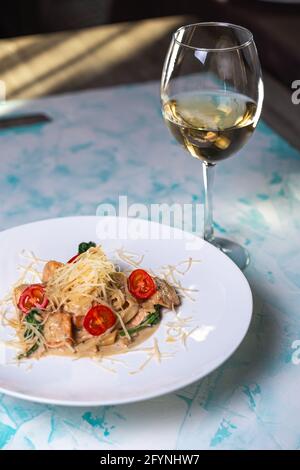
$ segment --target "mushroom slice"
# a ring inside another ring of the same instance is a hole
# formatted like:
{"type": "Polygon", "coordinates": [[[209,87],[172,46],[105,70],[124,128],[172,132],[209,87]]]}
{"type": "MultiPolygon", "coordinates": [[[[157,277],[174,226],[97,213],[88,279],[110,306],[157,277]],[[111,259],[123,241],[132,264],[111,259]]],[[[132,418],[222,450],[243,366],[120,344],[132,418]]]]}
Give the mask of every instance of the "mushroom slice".
{"type": "Polygon", "coordinates": [[[167,308],[171,309],[175,306],[180,305],[180,299],[174,287],[169,284],[164,280],[157,277],[154,277],[157,288],[157,292],[148,300],[142,305],[146,308],[148,308],[148,303],[153,305],[157,304],[167,308]]]}

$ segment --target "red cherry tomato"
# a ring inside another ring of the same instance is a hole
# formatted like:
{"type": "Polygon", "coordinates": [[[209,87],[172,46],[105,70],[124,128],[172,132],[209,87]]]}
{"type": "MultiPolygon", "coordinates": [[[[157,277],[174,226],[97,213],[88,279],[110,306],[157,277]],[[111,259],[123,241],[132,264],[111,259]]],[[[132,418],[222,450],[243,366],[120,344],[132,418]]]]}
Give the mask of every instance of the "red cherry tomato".
{"type": "Polygon", "coordinates": [[[79,254],[77,254],[73,256],[67,263],[68,264],[72,264],[70,263],[76,262],[74,261],[78,258],[79,254]]]}
{"type": "Polygon", "coordinates": [[[31,309],[36,308],[41,309],[45,309],[49,302],[45,295],[45,291],[44,287],[40,284],[32,284],[24,289],[19,299],[18,304],[18,308],[25,314],[29,313],[31,309]]]}
{"type": "Polygon", "coordinates": [[[95,336],[99,336],[106,332],[109,329],[115,325],[117,319],[113,311],[108,307],[104,305],[99,304],[92,307],[87,313],[83,321],[83,326],[91,335],[95,336]]]}
{"type": "Polygon", "coordinates": [[[132,295],[138,299],[142,299],[143,300],[147,299],[153,295],[157,290],[156,284],[151,276],[145,271],[141,269],[135,269],[130,275],[128,279],[128,287],[129,291],[132,295]]]}

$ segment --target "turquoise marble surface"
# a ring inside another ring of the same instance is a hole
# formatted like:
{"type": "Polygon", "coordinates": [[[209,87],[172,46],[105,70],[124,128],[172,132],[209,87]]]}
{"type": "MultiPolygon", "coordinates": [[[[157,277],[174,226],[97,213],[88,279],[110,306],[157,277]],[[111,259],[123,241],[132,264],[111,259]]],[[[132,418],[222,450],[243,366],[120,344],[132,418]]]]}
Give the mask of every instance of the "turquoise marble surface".
{"type": "MultiPolygon", "coordinates": [[[[127,448],[174,449],[300,449],[300,341],[300,275],[299,231],[300,227],[300,155],[261,121],[252,139],[235,157],[219,164],[215,187],[215,210],[216,232],[245,244],[251,254],[251,263],[246,273],[254,295],[254,316],[249,332],[236,353],[220,368],[200,382],[170,395],[137,404],[88,409],[47,406],[14,399],[4,395],[0,396],[0,449],[118,449],[127,448]]],[[[158,83],[150,83],[67,95],[26,102],[16,102],[9,105],[14,110],[47,112],[53,119],[51,124],[1,132],[0,183],[0,228],[5,229],[19,224],[50,217],[80,214],[94,214],[100,202],[117,202],[119,194],[127,194],[130,202],[201,202],[203,195],[200,163],[188,157],[168,133],[161,118],[158,83]]]]}

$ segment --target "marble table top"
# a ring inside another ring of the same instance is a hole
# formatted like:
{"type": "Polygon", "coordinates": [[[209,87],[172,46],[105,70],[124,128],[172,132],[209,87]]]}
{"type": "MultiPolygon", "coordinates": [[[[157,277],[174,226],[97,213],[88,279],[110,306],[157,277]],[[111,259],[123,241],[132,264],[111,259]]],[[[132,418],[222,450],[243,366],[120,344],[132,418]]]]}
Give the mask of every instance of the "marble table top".
{"type": "MultiPolygon", "coordinates": [[[[299,241],[300,219],[300,154],[261,121],[252,139],[236,156],[221,163],[217,170],[215,189],[215,232],[234,239],[248,247],[252,262],[245,272],[252,289],[254,300],[253,320],[247,336],[235,354],[222,366],[203,380],[173,394],[136,404],[85,409],[41,405],[14,399],[4,395],[0,395],[0,449],[106,449],[296,449],[300,447],[300,402],[298,398],[300,386],[300,258],[299,241]]],[[[44,218],[80,214],[95,214],[98,205],[103,202],[116,203],[119,195],[127,194],[130,202],[200,202],[204,199],[200,163],[186,155],[165,128],[160,111],[158,82],[44,98],[36,101],[14,102],[9,105],[14,110],[46,112],[53,120],[47,125],[0,131],[0,198],[1,202],[0,221],[1,229],[44,218]]]]}

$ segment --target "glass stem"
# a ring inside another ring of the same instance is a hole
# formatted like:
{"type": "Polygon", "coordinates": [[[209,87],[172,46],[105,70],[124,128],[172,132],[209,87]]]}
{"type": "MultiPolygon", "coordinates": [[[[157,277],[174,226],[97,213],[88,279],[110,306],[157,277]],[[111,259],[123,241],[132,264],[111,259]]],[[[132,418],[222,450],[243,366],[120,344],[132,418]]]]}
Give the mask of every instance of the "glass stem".
{"type": "Polygon", "coordinates": [[[213,218],[213,187],[215,168],[215,164],[203,163],[203,175],[205,195],[204,206],[204,240],[209,242],[213,241],[214,237],[213,218]]]}

